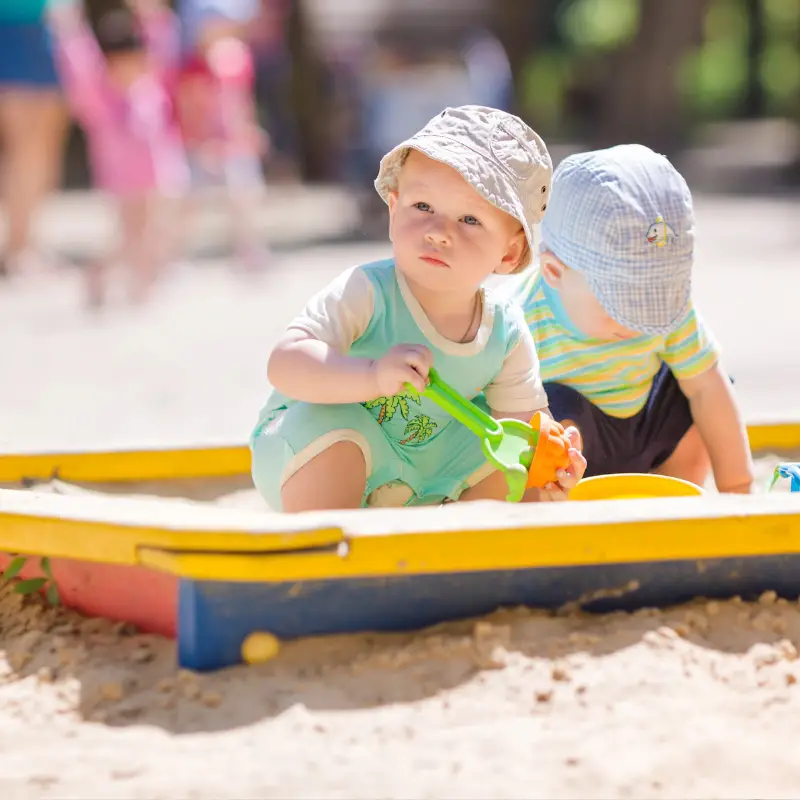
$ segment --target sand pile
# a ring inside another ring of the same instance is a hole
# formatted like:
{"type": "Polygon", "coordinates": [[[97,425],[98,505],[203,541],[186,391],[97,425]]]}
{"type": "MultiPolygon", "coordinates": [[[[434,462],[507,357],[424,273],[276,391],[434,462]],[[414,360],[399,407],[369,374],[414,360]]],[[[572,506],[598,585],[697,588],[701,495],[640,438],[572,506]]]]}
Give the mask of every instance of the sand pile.
{"type": "MultiPolygon", "coordinates": [[[[137,632],[127,625],[86,618],[0,586],[0,799],[7,800],[294,798],[680,798],[797,797],[800,792],[800,745],[795,734],[800,704],[800,605],[767,592],[758,603],[703,601],[679,608],[602,615],[505,610],[484,619],[445,625],[415,634],[327,637],[285,644],[278,659],[257,667],[238,667],[205,676],[177,669],[174,642],[137,632]]],[[[214,503],[241,508],[262,507],[254,490],[241,489],[215,495],[214,503]]],[[[759,481],[764,486],[778,457],[769,456],[758,461],[759,481]]],[[[82,493],[88,490],[56,481],[38,490],[82,493]]]]}
{"type": "Polygon", "coordinates": [[[766,593],[759,603],[707,601],[668,610],[597,616],[508,610],[480,620],[442,626],[416,634],[342,636],[287,643],[274,662],[202,675],[176,670],[172,642],[21,598],[5,587],[0,594],[0,795],[4,798],[98,798],[429,798],[796,797],[800,786],[800,747],[796,735],[800,698],[800,606],[766,593]]]}

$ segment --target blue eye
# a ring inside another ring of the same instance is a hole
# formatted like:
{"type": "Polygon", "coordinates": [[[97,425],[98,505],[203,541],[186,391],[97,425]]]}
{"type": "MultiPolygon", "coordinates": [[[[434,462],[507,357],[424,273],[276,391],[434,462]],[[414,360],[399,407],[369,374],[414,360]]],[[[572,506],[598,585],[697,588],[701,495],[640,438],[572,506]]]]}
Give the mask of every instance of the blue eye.
{"type": "Polygon", "coordinates": [[[462,218],[466,225],[480,225],[479,220],[475,217],[471,215],[466,215],[462,218]]]}
{"type": "Polygon", "coordinates": [[[429,204],[424,202],[419,202],[414,204],[414,207],[423,212],[428,212],[432,210],[429,204]]]}

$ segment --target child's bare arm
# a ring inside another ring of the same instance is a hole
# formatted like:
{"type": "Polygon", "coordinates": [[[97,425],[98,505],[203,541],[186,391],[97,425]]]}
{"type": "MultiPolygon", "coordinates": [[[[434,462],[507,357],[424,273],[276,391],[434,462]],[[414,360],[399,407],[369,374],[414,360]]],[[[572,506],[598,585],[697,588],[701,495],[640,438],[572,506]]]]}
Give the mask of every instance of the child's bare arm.
{"type": "Polygon", "coordinates": [[[718,364],[696,377],[679,381],[682,390],[689,400],[694,422],[708,450],[717,487],[722,492],[749,493],[754,479],[754,471],[744,422],[729,379],[718,364]]]}
{"type": "Polygon", "coordinates": [[[371,360],[340,355],[326,343],[312,337],[304,331],[290,329],[282,337],[273,351],[268,362],[268,379],[275,389],[293,399],[313,403],[340,403],[363,402],[376,396],[376,382],[371,360]]]}
{"type": "Polygon", "coordinates": [[[383,358],[376,360],[349,356],[351,345],[365,332],[373,313],[374,297],[372,283],[363,270],[356,268],[344,272],[310,300],[303,312],[292,321],[270,355],[267,368],[268,378],[275,389],[288,397],[304,402],[333,404],[363,402],[402,391],[404,379],[415,383],[420,391],[424,389],[423,375],[427,377],[427,367],[423,370],[421,365],[430,363],[430,353],[416,352],[398,353],[401,348],[393,348],[383,358]],[[420,372],[409,366],[409,362],[418,364],[420,372]]]}
{"type": "Polygon", "coordinates": [[[392,396],[403,391],[408,382],[420,392],[424,391],[432,361],[432,353],[423,345],[403,344],[394,346],[378,359],[368,359],[342,355],[329,345],[299,329],[290,329],[281,339],[271,355],[268,364],[268,379],[277,390],[288,397],[305,402],[330,404],[366,402],[382,396],[392,396]]]}
{"type": "Polygon", "coordinates": [[[50,0],[47,6],[48,25],[54,39],[56,60],[60,77],[74,112],[83,122],[101,120],[108,113],[100,91],[106,72],[106,63],[86,16],[82,0],[50,0]]]}

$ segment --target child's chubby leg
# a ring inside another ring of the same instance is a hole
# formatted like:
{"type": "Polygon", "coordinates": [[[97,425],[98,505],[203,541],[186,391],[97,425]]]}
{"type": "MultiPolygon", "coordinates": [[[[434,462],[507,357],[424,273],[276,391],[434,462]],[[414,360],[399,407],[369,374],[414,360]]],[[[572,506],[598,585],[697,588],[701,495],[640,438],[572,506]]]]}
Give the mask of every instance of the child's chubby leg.
{"type": "Polygon", "coordinates": [[[367,469],[366,458],[360,445],[350,440],[338,440],[320,452],[288,478],[281,488],[281,501],[283,510],[288,513],[303,511],[342,508],[361,508],[367,479],[367,469]]]}
{"type": "Polygon", "coordinates": [[[208,189],[220,183],[222,179],[208,168],[200,148],[196,147],[187,148],[186,157],[189,174],[189,183],[186,191],[176,199],[174,204],[175,220],[166,243],[166,250],[169,261],[193,256],[192,243],[195,223],[204,208],[208,189]]]}
{"type": "Polygon", "coordinates": [[[257,428],[251,440],[252,462],[252,475],[255,486],[272,510],[289,512],[357,508],[364,506],[369,495],[376,489],[402,477],[397,472],[397,459],[375,418],[360,404],[323,405],[298,402],[279,412],[267,423],[257,428]]]}
{"type": "Polygon", "coordinates": [[[156,218],[157,212],[156,198],[149,193],[141,192],[120,198],[120,216],[122,231],[122,256],[129,268],[129,298],[135,305],[145,301],[148,297],[159,270],[159,229],[156,218]]]}
{"type": "Polygon", "coordinates": [[[257,273],[265,269],[269,261],[269,250],[261,238],[258,222],[258,213],[263,201],[265,190],[261,165],[258,157],[254,154],[242,154],[227,158],[225,172],[228,208],[230,215],[237,257],[245,271],[249,273],[257,273]]]}
{"type": "Polygon", "coordinates": [[[491,465],[487,465],[487,469],[478,470],[466,480],[467,486],[458,498],[458,502],[465,502],[490,499],[499,500],[505,500],[508,493],[508,485],[504,473],[496,469],[491,465]],[[488,469],[492,470],[486,474],[488,469]]]}
{"type": "Polygon", "coordinates": [[[89,309],[98,309],[106,304],[108,274],[114,263],[116,252],[91,260],[86,266],[84,272],[85,283],[86,303],[89,309]]]}
{"type": "Polygon", "coordinates": [[[658,474],[682,479],[693,483],[701,487],[705,485],[711,473],[711,463],[708,451],[696,426],[692,425],[680,440],[672,453],[657,467],[652,471],[658,474]]]}
{"type": "Polygon", "coordinates": [[[86,301],[89,308],[98,308],[106,304],[109,281],[112,273],[121,265],[134,264],[140,244],[141,232],[138,224],[142,216],[138,207],[138,196],[130,197],[107,194],[108,201],[116,205],[117,215],[117,234],[115,244],[111,250],[90,261],[84,271],[85,281],[86,301]]]}
{"type": "Polygon", "coordinates": [[[648,450],[652,472],[689,481],[701,487],[705,485],[711,473],[711,463],[709,454],[698,429],[695,425],[688,399],[683,393],[678,382],[664,364],[654,379],[652,388],[645,407],[641,413],[640,431],[642,440],[650,443],[648,450]]]}

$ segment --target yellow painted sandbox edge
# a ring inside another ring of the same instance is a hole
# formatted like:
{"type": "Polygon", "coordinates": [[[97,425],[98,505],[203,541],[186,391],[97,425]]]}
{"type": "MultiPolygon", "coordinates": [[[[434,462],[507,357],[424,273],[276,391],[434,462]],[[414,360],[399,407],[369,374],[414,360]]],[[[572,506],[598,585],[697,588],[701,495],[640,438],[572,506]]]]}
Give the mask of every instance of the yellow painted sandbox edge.
{"type": "MultiPolygon", "coordinates": [[[[232,444],[183,448],[151,448],[111,451],[95,450],[54,452],[0,453],[0,483],[13,484],[28,480],[41,481],[57,477],[66,482],[126,482],[179,479],[236,477],[250,474],[250,454],[247,445],[232,444]]],[[[800,419],[796,420],[756,421],[748,426],[749,442],[754,453],[773,451],[800,451],[800,419]]]]}

